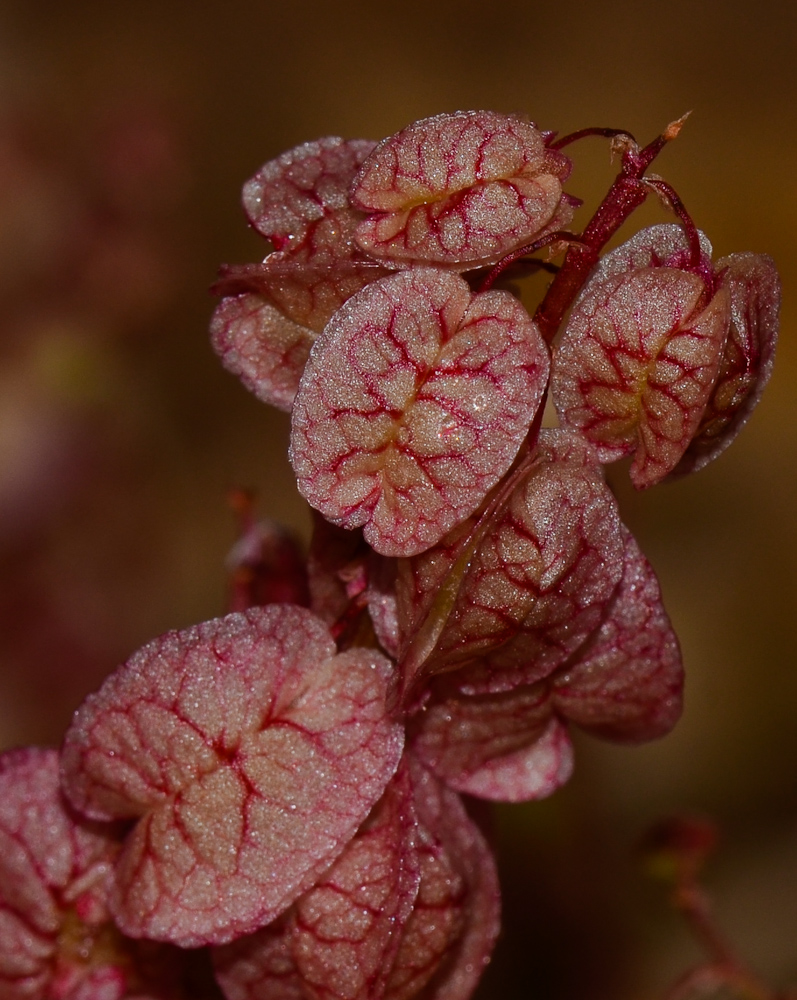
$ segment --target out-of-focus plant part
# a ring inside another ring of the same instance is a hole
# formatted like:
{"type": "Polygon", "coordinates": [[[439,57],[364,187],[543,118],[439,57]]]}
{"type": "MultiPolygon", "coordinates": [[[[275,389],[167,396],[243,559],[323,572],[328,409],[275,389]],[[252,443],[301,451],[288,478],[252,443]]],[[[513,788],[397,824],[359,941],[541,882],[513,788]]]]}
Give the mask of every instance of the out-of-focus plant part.
{"type": "Polygon", "coordinates": [[[91,420],[98,410],[107,409],[118,378],[117,344],[139,333],[169,298],[178,262],[163,232],[171,201],[180,196],[183,168],[178,138],[164,113],[141,98],[110,108],[85,134],[71,136],[71,156],[58,158],[51,148],[57,123],[24,120],[21,109],[0,106],[0,177],[0,252],[10,256],[0,267],[2,402],[0,409],[0,541],[36,529],[36,511],[65,500],[80,481],[80,456],[89,434],[98,435],[91,420]],[[60,489],[43,488],[57,476],[60,489]]]}
{"type": "Polygon", "coordinates": [[[641,853],[650,873],[671,886],[671,904],[681,913],[696,941],[706,954],[706,960],[696,964],[675,981],[660,1000],[678,1000],[726,991],[742,1000],[793,1000],[794,990],[776,990],[767,985],[737,952],[732,943],[726,939],[716,920],[710,895],[702,883],[703,868],[717,847],[718,832],[713,823],[705,818],[683,814],[661,820],[647,831],[640,845],[641,853]]]}
{"type": "Polygon", "coordinates": [[[250,492],[238,489],[231,492],[229,502],[238,520],[238,538],[227,557],[227,567],[229,579],[227,611],[243,611],[250,607],[279,603],[295,604],[305,607],[310,604],[309,583],[306,561],[299,540],[292,534],[274,522],[256,520],[254,498],[250,492]]]}
{"type": "Polygon", "coordinates": [[[135,643],[120,607],[143,607],[136,577],[143,561],[163,578],[175,561],[175,547],[159,543],[160,524],[148,528],[147,546],[131,540],[151,512],[162,513],[164,497],[146,497],[154,461],[152,439],[169,440],[168,403],[149,373],[158,327],[183,294],[192,263],[179,213],[191,180],[186,166],[184,122],[178,110],[140,84],[119,93],[112,86],[72,117],[65,99],[42,103],[15,100],[3,89],[0,98],[0,533],[0,661],[13,666],[0,708],[0,727],[5,745],[13,745],[32,732],[49,739],[66,723],[75,690],[87,691],[135,643]]]}

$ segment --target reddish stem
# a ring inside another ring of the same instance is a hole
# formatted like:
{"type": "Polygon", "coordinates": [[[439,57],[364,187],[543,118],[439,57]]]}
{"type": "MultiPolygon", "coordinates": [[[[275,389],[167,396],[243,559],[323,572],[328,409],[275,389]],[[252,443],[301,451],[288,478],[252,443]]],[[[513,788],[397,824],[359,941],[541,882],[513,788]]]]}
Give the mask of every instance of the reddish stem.
{"type": "Polygon", "coordinates": [[[683,879],[677,887],[673,896],[674,905],[683,914],[698,941],[710,957],[708,962],[699,964],[680,977],[665,995],[664,1000],[680,1000],[692,993],[703,993],[714,992],[723,984],[747,1000],[776,1000],[776,994],[754,974],[737,955],[715,924],[708,896],[699,884],[691,876],[683,879]]]}
{"type": "Polygon", "coordinates": [[[690,268],[695,272],[706,278],[703,272],[699,233],[695,224],[685,207],[680,197],[668,182],[657,178],[651,179],[646,178],[645,183],[657,193],[678,218],[688,239],[690,250],[690,268]]]}
{"type": "Polygon", "coordinates": [[[682,124],[682,119],[670,125],[661,135],[641,150],[631,140],[623,154],[621,171],[582,234],[579,246],[568,249],[563,265],[551,284],[534,317],[545,340],[551,344],[565,315],[598,259],[601,250],[636,208],[644,202],[650,189],[648,183],[642,180],[645,172],[669,141],[676,137],[682,124]]]}
{"type": "Polygon", "coordinates": [[[595,136],[610,138],[627,137],[631,142],[635,142],[634,138],[628,131],[621,129],[617,129],[593,127],[591,128],[585,128],[566,135],[558,140],[547,143],[549,149],[559,150],[572,143],[586,137],[595,136]]]}
{"type": "MultiPolygon", "coordinates": [[[[542,237],[535,242],[522,247],[506,255],[492,268],[478,288],[478,292],[484,292],[489,290],[503,271],[513,263],[521,258],[531,254],[555,242],[566,242],[572,245],[580,245],[582,241],[580,237],[568,231],[557,230],[542,237]]],[[[541,261],[539,265],[543,266],[545,262],[541,261]]]]}

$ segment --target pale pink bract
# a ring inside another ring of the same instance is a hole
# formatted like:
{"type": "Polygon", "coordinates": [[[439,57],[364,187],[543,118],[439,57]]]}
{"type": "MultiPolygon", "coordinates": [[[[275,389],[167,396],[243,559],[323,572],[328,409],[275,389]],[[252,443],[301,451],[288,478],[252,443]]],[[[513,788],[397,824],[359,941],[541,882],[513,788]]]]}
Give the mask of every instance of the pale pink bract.
{"type": "Polygon", "coordinates": [[[76,808],[95,819],[136,818],[117,864],[110,905],[117,921],[126,934],[166,940],[186,947],[223,942],[274,920],[336,858],[378,798],[397,766],[403,742],[401,726],[388,718],[385,709],[392,681],[392,666],[376,650],[357,649],[338,655],[327,628],[309,610],[289,605],[275,605],[229,616],[157,639],[136,654],[84,703],[66,737],[63,753],[64,786],[76,808]]]}
{"type": "Polygon", "coordinates": [[[720,370],[731,314],[731,293],[721,284],[715,288],[708,258],[711,246],[701,241],[700,261],[691,261],[688,240],[679,227],[658,225],[640,233],[603,259],[575,304],[558,349],[554,353],[551,377],[552,396],[562,424],[585,435],[596,447],[602,461],[612,461],[627,454],[634,454],[630,475],[636,488],[646,488],[660,481],[675,468],[697,432],[720,370]]]}
{"type": "Polygon", "coordinates": [[[264,165],[244,186],[243,203],[251,224],[276,248],[261,264],[225,267],[213,290],[224,297],[211,321],[211,341],[226,368],[240,377],[246,386],[262,400],[288,412],[312,344],[333,314],[349,296],[386,271],[363,255],[353,243],[353,230],[362,216],[349,205],[348,188],[360,164],[373,147],[373,142],[330,137],[296,147],[264,165]]]}
{"type": "Polygon", "coordinates": [[[366,541],[381,555],[411,555],[427,548],[473,511],[509,467],[520,446],[542,398],[548,370],[548,354],[538,332],[522,306],[506,291],[473,295],[460,276],[421,267],[378,280],[357,294],[336,314],[312,353],[293,408],[290,455],[301,494],[330,521],[348,528],[363,526],[366,541]]]}
{"type": "Polygon", "coordinates": [[[571,204],[563,198],[562,183],[571,170],[568,158],[545,147],[543,135],[533,124],[519,117],[486,111],[445,114],[416,122],[379,144],[363,163],[352,190],[353,205],[372,214],[357,226],[355,237],[362,250],[391,266],[404,267],[416,264],[434,264],[462,271],[491,264],[516,248],[532,242],[554,220],[557,227],[565,226],[572,216],[571,204]]]}

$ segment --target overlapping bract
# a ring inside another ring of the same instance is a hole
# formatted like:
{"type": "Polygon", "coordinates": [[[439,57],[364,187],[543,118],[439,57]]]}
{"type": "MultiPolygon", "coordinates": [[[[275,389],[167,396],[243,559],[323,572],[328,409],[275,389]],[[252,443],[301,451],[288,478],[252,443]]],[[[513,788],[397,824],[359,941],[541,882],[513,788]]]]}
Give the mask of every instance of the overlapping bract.
{"type": "Polygon", "coordinates": [[[458,790],[492,799],[516,801],[547,795],[569,777],[573,759],[566,726],[569,720],[602,737],[631,743],[655,738],[669,731],[680,715],[683,678],[678,645],[663,606],[654,573],[618,517],[616,503],[602,479],[594,451],[576,435],[563,431],[542,431],[537,452],[502,505],[489,516],[471,518],[434,549],[399,563],[396,582],[396,647],[414,711],[409,730],[411,747],[437,774],[458,790]]]}
{"type": "Polygon", "coordinates": [[[487,961],[498,929],[498,888],[495,867],[486,844],[457,797],[417,762],[408,758],[370,818],[330,870],[311,891],[302,896],[279,923],[214,952],[217,974],[228,1000],[270,1000],[293,997],[303,1000],[401,1000],[417,996],[463,1000],[470,995],[487,961]]]}
{"type": "MultiPolygon", "coordinates": [[[[566,727],[571,722],[600,738],[626,743],[644,742],[667,734],[681,714],[683,674],[678,643],[662,604],[656,576],[627,529],[620,529],[624,544],[622,576],[599,626],[562,662],[534,684],[523,680],[522,671],[515,671],[516,684],[496,693],[473,691],[472,674],[467,668],[441,676],[432,683],[430,697],[410,726],[412,748],[438,775],[460,791],[500,801],[520,801],[547,796],[569,778],[572,768],[572,749],[566,727]]],[[[486,673],[482,666],[475,674],[482,679],[486,673]]]]}
{"type": "Polygon", "coordinates": [[[401,727],[387,717],[386,708],[392,677],[391,664],[375,650],[359,649],[339,654],[325,625],[308,611],[291,605],[271,605],[166,636],[145,647],[84,703],[66,737],[63,753],[65,789],[76,808],[97,820],[136,819],[117,863],[110,907],[124,933],[174,942],[185,947],[222,942],[271,922],[326,869],[367,815],[398,765],[403,742],[401,727]]]}
{"type": "Polygon", "coordinates": [[[742,253],[710,264],[711,247],[701,234],[698,254],[682,228],[671,224],[647,228],[603,259],[575,305],[552,364],[552,395],[563,425],[580,431],[597,447],[602,462],[633,454],[630,477],[637,488],[652,486],[674,471],[698,469],[722,450],[738,432],[760,396],[770,372],[778,319],[779,283],[770,258],[742,253]]]}
{"type": "Polygon", "coordinates": [[[211,339],[225,366],[262,400],[289,411],[312,344],[330,318],[349,296],[385,271],[374,261],[366,259],[353,243],[353,233],[360,216],[350,206],[347,192],[358,168],[375,143],[332,137],[301,145],[265,165],[244,187],[243,203],[251,225],[276,248],[261,264],[223,268],[215,290],[224,296],[211,321],[211,339]]]}
{"type": "Polygon", "coordinates": [[[623,551],[617,505],[603,480],[592,449],[575,436],[561,431],[543,431],[537,453],[500,510],[493,515],[486,530],[477,530],[478,516],[465,523],[439,546],[400,564],[397,585],[397,611],[405,672],[420,670],[427,675],[468,663],[468,690],[505,690],[520,683],[532,683],[556,669],[599,625],[623,572],[623,551]],[[426,646],[430,632],[438,633],[433,648],[417,649],[419,637],[426,646]]]}
{"type": "Polygon", "coordinates": [[[224,267],[214,290],[224,297],[211,322],[211,339],[225,366],[263,401],[289,411],[312,344],[337,309],[353,294],[391,269],[429,263],[463,271],[488,264],[546,232],[564,227],[574,212],[561,187],[571,168],[567,157],[546,147],[544,134],[522,118],[489,112],[466,112],[438,116],[417,123],[381,144],[330,137],[301,145],[264,165],[244,186],[243,205],[252,226],[276,248],[261,264],[224,267]]]}
{"type": "Polygon", "coordinates": [[[572,210],[560,186],[570,173],[570,161],[562,154],[546,148],[544,135],[531,123],[521,118],[484,111],[438,115],[412,124],[379,144],[362,165],[352,190],[353,205],[371,214],[358,225],[354,236],[361,249],[392,266],[435,264],[461,271],[494,263],[511,251],[529,243],[546,231],[565,227],[572,217],[572,210]]]}

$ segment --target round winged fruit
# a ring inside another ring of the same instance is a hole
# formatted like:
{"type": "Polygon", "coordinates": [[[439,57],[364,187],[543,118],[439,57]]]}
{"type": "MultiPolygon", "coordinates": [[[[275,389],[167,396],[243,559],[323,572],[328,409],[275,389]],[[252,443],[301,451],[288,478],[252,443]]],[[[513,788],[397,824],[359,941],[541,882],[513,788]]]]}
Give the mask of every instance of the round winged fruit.
{"type": "Polygon", "coordinates": [[[543,133],[524,118],[487,111],[472,111],[438,115],[412,124],[380,143],[364,162],[352,188],[352,204],[370,214],[356,228],[355,239],[365,252],[395,268],[431,263],[461,271],[491,264],[546,232],[564,227],[573,215],[571,201],[562,193],[562,183],[570,173],[570,161],[561,153],[546,148],[543,133]]]}
{"type": "Polygon", "coordinates": [[[224,296],[211,321],[211,340],[225,367],[238,376],[258,398],[283,410],[289,411],[311,346],[331,316],[349,296],[386,271],[374,261],[367,258],[353,242],[353,232],[362,215],[350,207],[348,189],[360,165],[375,144],[369,141],[328,137],[293,148],[265,165],[244,185],[243,202],[250,224],[276,248],[262,263],[224,267],[213,291],[224,296]]]}
{"type": "Polygon", "coordinates": [[[312,351],[293,409],[290,455],[301,494],[328,519],[345,528],[363,527],[366,541],[379,553],[391,556],[416,554],[436,543],[450,528],[470,515],[512,464],[542,399],[549,367],[548,350],[523,306],[508,292],[473,294],[460,276],[437,269],[419,267],[378,280],[354,296],[336,313],[312,351]]]}
{"type": "Polygon", "coordinates": [[[669,225],[644,229],[630,241],[604,257],[576,303],[553,362],[551,383],[554,402],[563,425],[583,433],[596,447],[603,462],[634,453],[630,476],[636,488],[645,488],[660,481],[674,469],[696,432],[717,377],[730,322],[730,295],[726,288],[715,286],[710,259],[711,247],[701,234],[699,260],[695,260],[687,237],[679,226],[669,225]]]}
{"type": "Polygon", "coordinates": [[[337,858],[380,796],[399,763],[403,742],[402,727],[386,716],[393,670],[389,662],[374,649],[358,648],[339,654],[326,626],[308,610],[290,605],[274,605],[238,613],[159,638],[138,652],[83,704],[66,736],[62,758],[64,789],[75,807],[90,819],[134,821],[116,864],[109,906],[120,928],[129,936],[162,939],[185,947],[224,942],[273,921],[337,858]]]}

